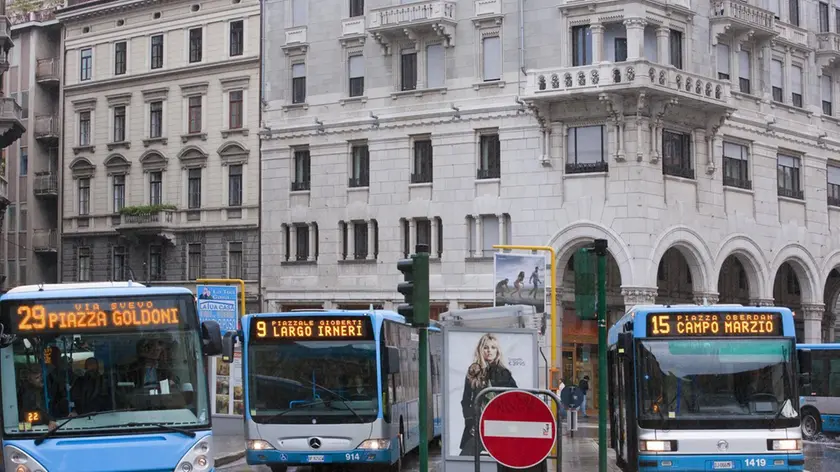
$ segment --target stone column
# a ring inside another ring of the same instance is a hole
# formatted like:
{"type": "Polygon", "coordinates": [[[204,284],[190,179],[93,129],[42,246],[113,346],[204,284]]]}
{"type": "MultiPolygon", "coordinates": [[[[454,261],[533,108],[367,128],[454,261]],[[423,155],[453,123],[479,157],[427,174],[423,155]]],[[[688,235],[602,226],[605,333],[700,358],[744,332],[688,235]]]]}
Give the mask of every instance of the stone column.
{"type": "Polygon", "coordinates": [[[308,224],[309,230],[309,252],[307,260],[310,261],[316,261],[317,259],[316,249],[317,243],[317,226],[314,222],[308,224]]]}
{"type": "Polygon", "coordinates": [[[507,230],[506,232],[507,227],[507,223],[504,214],[497,214],[498,228],[498,240],[500,245],[507,244],[506,238],[507,230]]]}
{"type": "Polygon", "coordinates": [[[475,230],[474,239],[475,243],[474,252],[474,257],[483,257],[483,227],[481,215],[474,215],[473,218],[475,222],[475,230]]]}
{"type": "Polygon", "coordinates": [[[346,260],[355,260],[355,222],[350,221],[346,223],[347,231],[346,235],[347,247],[347,253],[345,257],[346,260]]]}
{"type": "MultiPolygon", "coordinates": [[[[786,47],[784,57],[783,84],[784,89],[783,92],[783,103],[788,104],[792,104],[792,70],[792,56],[790,47],[786,47]]],[[[804,80],[800,79],[800,81],[803,85],[803,93],[804,91],[804,80]]]]}
{"type": "Polygon", "coordinates": [[[431,218],[430,221],[431,235],[430,248],[429,250],[430,258],[436,258],[438,254],[438,235],[440,230],[437,218],[431,218]]]}
{"type": "MultiPolygon", "coordinates": [[[[643,18],[628,18],[623,23],[626,29],[628,48],[628,61],[640,60],[644,58],[644,29],[647,23],[643,18]]],[[[637,71],[638,75],[641,71],[637,71]]]]}
{"type": "Polygon", "coordinates": [[[601,24],[595,23],[590,25],[590,30],[592,37],[592,64],[597,65],[604,61],[604,54],[605,50],[604,45],[604,35],[605,27],[601,24]]]}
{"type": "Polygon", "coordinates": [[[803,316],[803,320],[804,336],[803,343],[822,343],[822,318],[826,307],[822,304],[803,304],[802,308],[803,316]]]}
{"type": "Polygon", "coordinates": [[[694,303],[698,305],[703,305],[704,303],[713,304],[717,304],[719,301],[719,294],[715,292],[695,292],[693,298],[694,303]]]}
{"type": "Polygon", "coordinates": [[[660,27],[656,29],[657,45],[657,62],[663,65],[670,65],[670,51],[669,49],[670,29],[666,27],[660,27]]]}
{"type": "Polygon", "coordinates": [[[625,306],[625,311],[636,305],[649,305],[654,304],[658,289],[655,287],[643,287],[623,286],[621,289],[621,293],[624,298],[625,306]]]}
{"type": "Polygon", "coordinates": [[[366,259],[371,260],[375,259],[376,255],[375,247],[376,245],[376,238],[374,220],[367,220],[367,245],[368,247],[366,259]]]}
{"type": "Polygon", "coordinates": [[[749,305],[757,307],[771,307],[776,305],[774,299],[752,298],[749,301],[749,305]]]}
{"type": "Polygon", "coordinates": [[[740,52],[742,48],[742,44],[740,40],[736,38],[733,42],[729,59],[730,67],[730,75],[731,89],[734,91],[740,91],[740,52]]]}
{"type": "Polygon", "coordinates": [[[297,242],[298,236],[298,226],[294,224],[290,226],[290,237],[289,260],[294,261],[298,260],[297,248],[298,248],[297,242]]]}
{"type": "Polygon", "coordinates": [[[770,102],[772,99],[772,81],[771,72],[772,50],[772,44],[769,40],[764,42],[761,49],[762,49],[761,74],[754,74],[753,77],[759,77],[760,81],[761,93],[756,95],[761,95],[765,102],[770,102]]]}
{"type": "Polygon", "coordinates": [[[408,254],[413,254],[415,251],[417,236],[416,224],[416,220],[413,218],[409,218],[409,232],[408,239],[409,243],[408,254]]]}

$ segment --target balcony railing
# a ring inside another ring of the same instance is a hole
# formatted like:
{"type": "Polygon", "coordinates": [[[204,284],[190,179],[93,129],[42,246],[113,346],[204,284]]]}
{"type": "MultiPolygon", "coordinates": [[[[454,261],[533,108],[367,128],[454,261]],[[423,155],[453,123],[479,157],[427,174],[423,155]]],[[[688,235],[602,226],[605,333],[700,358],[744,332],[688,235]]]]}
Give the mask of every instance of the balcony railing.
{"type": "Polygon", "coordinates": [[[501,177],[499,168],[485,168],[483,169],[477,169],[476,175],[476,179],[480,180],[493,179],[498,179],[501,177]]]}
{"type": "Polygon", "coordinates": [[[775,26],[775,16],[773,12],[738,0],[720,0],[712,2],[711,20],[733,20],[740,23],[757,27],[767,30],[772,30],[775,26]]]}
{"type": "Polygon", "coordinates": [[[15,120],[20,121],[22,114],[22,108],[13,97],[0,97],[0,120],[6,121],[7,120],[15,120]]]}
{"type": "Polygon", "coordinates": [[[300,181],[298,182],[292,182],[291,186],[291,190],[294,191],[309,191],[310,189],[310,182],[308,181],[300,181]]]}
{"type": "Polygon", "coordinates": [[[171,224],[175,222],[175,210],[161,210],[155,212],[135,214],[125,214],[121,215],[121,227],[125,227],[127,225],[147,225],[155,227],[158,227],[171,224]]]}
{"type": "Polygon", "coordinates": [[[405,26],[416,23],[424,23],[437,20],[446,20],[454,22],[455,7],[456,3],[452,1],[431,0],[418,2],[375,9],[370,11],[368,27],[372,29],[405,26]]]}
{"type": "Polygon", "coordinates": [[[608,172],[609,167],[607,162],[601,161],[602,162],[580,163],[566,163],[565,169],[567,174],[599,173],[608,172]]]}
{"type": "Polygon", "coordinates": [[[55,58],[44,58],[37,60],[36,71],[36,80],[40,82],[51,81],[59,81],[59,73],[58,60],[55,58]]]}
{"type": "Polygon", "coordinates": [[[777,196],[783,197],[802,200],[804,197],[804,190],[798,190],[781,187],[778,187],[777,196]]]}
{"type": "Polygon", "coordinates": [[[52,115],[36,115],[35,120],[34,134],[36,138],[57,138],[59,133],[58,118],[52,115]]]}
{"type": "Polygon", "coordinates": [[[36,174],[34,181],[34,186],[33,191],[36,196],[56,196],[58,192],[58,180],[57,175],[51,172],[36,174]]]}
{"type": "Polygon", "coordinates": [[[58,231],[55,229],[36,229],[33,233],[33,249],[37,252],[53,252],[57,250],[58,244],[58,231]]]}

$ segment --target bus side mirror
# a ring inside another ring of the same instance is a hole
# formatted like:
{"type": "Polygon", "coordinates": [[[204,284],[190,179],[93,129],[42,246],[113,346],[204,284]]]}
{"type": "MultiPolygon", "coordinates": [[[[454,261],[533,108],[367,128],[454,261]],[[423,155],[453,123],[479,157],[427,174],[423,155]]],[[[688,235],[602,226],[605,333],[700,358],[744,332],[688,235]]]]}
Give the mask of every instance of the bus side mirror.
{"type": "Polygon", "coordinates": [[[221,351],[223,361],[229,363],[233,362],[233,358],[234,348],[236,342],[237,332],[233,331],[228,331],[224,336],[222,340],[222,353],[221,351]]]}
{"type": "Polygon", "coordinates": [[[800,374],[810,374],[812,370],[812,355],[811,350],[807,349],[802,349],[797,351],[799,367],[800,374]]]}
{"type": "Polygon", "coordinates": [[[632,334],[627,332],[623,332],[618,334],[618,353],[621,358],[632,357],[633,341],[632,334]]]}
{"type": "Polygon", "coordinates": [[[222,338],[219,324],[216,321],[208,320],[201,323],[201,327],[203,354],[207,356],[216,356],[222,352],[222,338]]]}
{"type": "Polygon", "coordinates": [[[387,346],[387,360],[388,374],[395,374],[400,372],[400,352],[398,348],[391,346],[387,346]]]}

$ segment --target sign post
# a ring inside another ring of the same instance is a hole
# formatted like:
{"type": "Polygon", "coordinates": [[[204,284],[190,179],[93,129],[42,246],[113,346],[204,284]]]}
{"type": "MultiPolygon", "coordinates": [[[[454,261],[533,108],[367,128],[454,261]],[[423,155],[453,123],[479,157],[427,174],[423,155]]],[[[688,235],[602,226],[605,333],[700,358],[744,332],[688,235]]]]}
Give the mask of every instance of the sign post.
{"type": "Polygon", "coordinates": [[[557,424],[555,417],[548,405],[535,395],[524,391],[513,390],[502,393],[491,399],[482,413],[480,419],[480,437],[485,450],[502,466],[517,469],[527,469],[541,464],[549,455],[556,442],[557,424]]]}

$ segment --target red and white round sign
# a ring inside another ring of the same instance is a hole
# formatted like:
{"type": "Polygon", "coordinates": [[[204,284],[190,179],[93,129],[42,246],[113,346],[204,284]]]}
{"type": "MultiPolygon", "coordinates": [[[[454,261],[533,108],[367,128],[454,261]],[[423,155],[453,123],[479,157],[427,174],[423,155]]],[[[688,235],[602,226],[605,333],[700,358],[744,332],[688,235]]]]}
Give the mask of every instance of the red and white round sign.
{"type": "Polygon", "coordinates": [[[491,399],[482,413],[480,420],[480,437],[486,451],[499,463],[510,468],[523,469],[535,466],[547,458],[556,442],[556,420],[550,408],[538,396],[522,391],[507,391],[491,399]]]}

